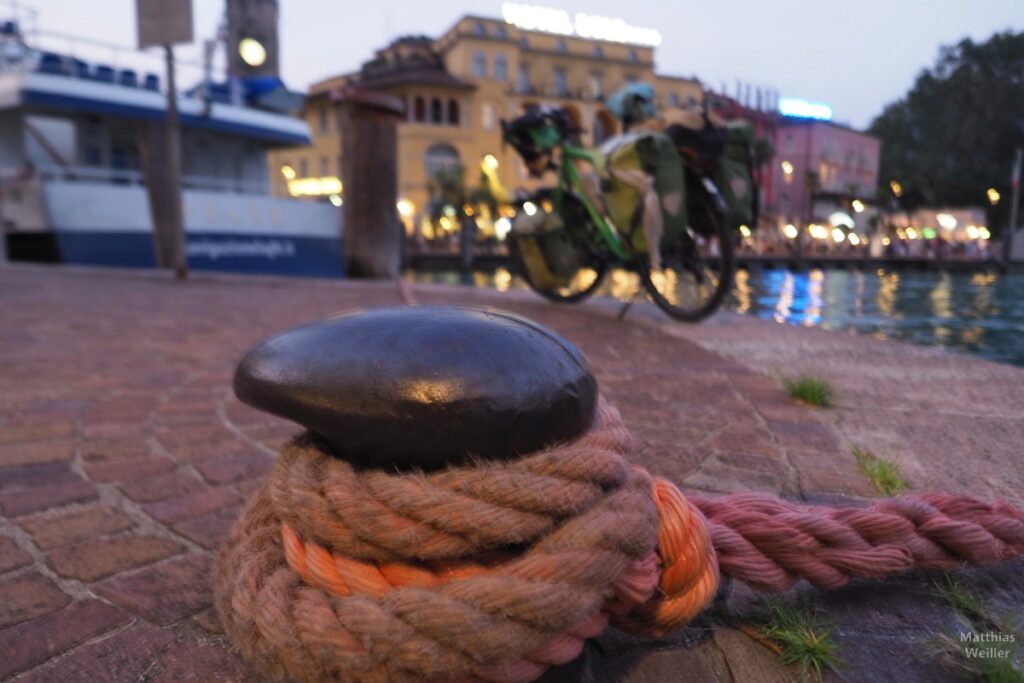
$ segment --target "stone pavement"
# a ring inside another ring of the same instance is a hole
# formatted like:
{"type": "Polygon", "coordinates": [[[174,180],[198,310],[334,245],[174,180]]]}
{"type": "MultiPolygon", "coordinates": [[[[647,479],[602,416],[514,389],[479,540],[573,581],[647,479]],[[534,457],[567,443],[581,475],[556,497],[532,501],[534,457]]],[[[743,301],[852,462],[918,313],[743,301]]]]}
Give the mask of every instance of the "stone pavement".
{"type": "MultiPolygon", "coordinates": [[[[295,426],[242,406],[230,393],[234,363],[250,345],[270,333],[349,309],[402,302],[396,285],[231,277],[199,277],[182,286],[156,274],[17,266],[0,269],[0,678],[22,681],[258,681],[223,636],[211,607],[209,580],[211,555],[295,426]]],[[[725,314],[694,328],[670,323],[644,306],[620,323],[610,301],[560,308],[526,294],[424,286],[413,289],[418,302],[497,305],[551,326],[577,344],[587,356],[604,390],[641,442],[635,460],[687,489],[716,492],[760,490],[796,499],[838,501],[875,495],[850,453],[854,445],[897,457],[914,489],[933,488],[1020,500],[1024,473],[1016,458],[1024,433],[1023,370],[904,345],[792,328],[725,314]],[[838,408],[818,411],[796,404],[782,391],[778,377],[801,370],[828,376],[837,387],[838,408]]],[[[932,657],[936,633],[966,629],[964,618],[937,597],[931,578],[917,575],[880,583],[863,582],[829,594],[811,591],[840,643],[842,681],[971,680],[932,657]]],[[[796,677],[773,653],[734,627],[760,612],[759,601],[743,586],[732,586],[713,614],[663,639],[645,642],[612,631],[588,649],[586,658],[548,680],[655,681],[785,681],[796,677]]],[[[1017,561],[995,569],[965,572],[965,581],[999,613],[1024,618],[1024,565],[1017,561]]]]}

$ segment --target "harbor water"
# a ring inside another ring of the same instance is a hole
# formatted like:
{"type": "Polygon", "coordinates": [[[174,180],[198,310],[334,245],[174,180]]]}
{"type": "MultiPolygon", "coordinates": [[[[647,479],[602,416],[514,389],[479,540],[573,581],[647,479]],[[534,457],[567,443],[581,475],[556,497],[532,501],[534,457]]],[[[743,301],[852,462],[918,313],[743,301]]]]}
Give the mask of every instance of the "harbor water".
{"type": "MultiPolygon", "coordinates": [[[[1024,273],[1001,274],[994,270],[970,273],[894,270],[881,268],[869,271],[831,269],[800,272],[777,269],[738,272],[728,307],[734,311],[782,323],[836,330],[850,330],[882,339],[895,339],[979,355],[992,360],[1024,366],[1024,273]]],[[[411,273],[406,276],[417,281],[490,287],[502,290],[525,287],[521,280],[502,268],[492,272],[476,272],[469,278],[456,273],[411,273]]],[[[601,294],[627,300],[636,292],[636,276],[617,270],[607,278],[601,294]]]]}

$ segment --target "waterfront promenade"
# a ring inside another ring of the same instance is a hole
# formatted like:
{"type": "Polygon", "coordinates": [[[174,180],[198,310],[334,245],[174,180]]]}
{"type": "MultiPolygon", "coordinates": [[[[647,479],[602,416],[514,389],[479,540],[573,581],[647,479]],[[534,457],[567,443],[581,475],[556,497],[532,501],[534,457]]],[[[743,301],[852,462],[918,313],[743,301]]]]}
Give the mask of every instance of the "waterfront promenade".
{"type": "MultiPolygon", "coordinates": [[[[222,635],[210,603],[210,558],[247,496],[259,485],[281,443],[298,431],[294,425],[244,407],[231,394],[230,381],[236,359],[258,339],[300,323],[359,307],[403,303],[397,284],[206,276],[181,284],[154,273],[16,266],[0,269],[0,653],[0,678],[22,681],[258,681],[222,635]]],[[[850,504],[879,496],[857,465],[855,448],[898,462],[913,492],[935,489],[1024,502],[1024,470],[1019,461],[1024,429],[1024,370],[925,348],[818,330],[800,329],[727,313],[696,327],[671,322],[646,305],[637,305],[623,322],[611,300],[559,308],[528,293],[414,285],[408,293],[420,303],[470,304],[502,307],[549,325],[582,348],[607,396],[618,405],[638,441],[634,461],[694,492],[764,491],[797,500],[850,504]],[[784,392],[781,380],[804,372],[825,378],[835,387],[835,406],[821,410],[797,403],[784,392]]],[[[829,673],[827,680],[870,681],[973,680],[936,656],[939,637],[977,629],[974,622],[938,593],[935,577],[918,574],[881,582],[859,582],[831,594],[798,588],[812,596],[839,647],[841,678],[829,673]]],[[[744,586],[732,585],[713,613],[662,639],[645,641],[610,632],[588,650],[588,668],[599,681],[782,681],[796,678],[772,650],[750,637],[748,627],[764,610],[744,586]]],[[[1024,621],[1024,562],[958,574],[995,623],[1024,621]]]]}

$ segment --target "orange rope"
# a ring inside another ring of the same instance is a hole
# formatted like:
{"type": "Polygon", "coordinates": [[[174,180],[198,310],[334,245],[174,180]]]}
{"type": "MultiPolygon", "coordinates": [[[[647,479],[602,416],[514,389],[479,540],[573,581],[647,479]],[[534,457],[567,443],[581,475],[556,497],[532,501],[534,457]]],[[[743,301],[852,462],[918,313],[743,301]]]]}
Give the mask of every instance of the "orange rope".
{"type": "MultiPolygon", "coordinates": [[[[613,584],[613,594],[605,605],[606,611],[631,630],[657,636],[691,620],[711,601],[718,587],[718,564],[704,517],[671,482],[655,477],[652,495],[659,517],[658,552],[632,564],[613,584]]],[[[427,588],[467,578],[485,575],[515,556],[494,554],[488,561],[440,561],[418,564],[365,562],[334,552],[312,541],[304,541],[289,523],[281,522],[281,537],[288,566],[307,584],[341,597],[354,594],[377,598],[396,588],[409,587],[427,588]]]]}

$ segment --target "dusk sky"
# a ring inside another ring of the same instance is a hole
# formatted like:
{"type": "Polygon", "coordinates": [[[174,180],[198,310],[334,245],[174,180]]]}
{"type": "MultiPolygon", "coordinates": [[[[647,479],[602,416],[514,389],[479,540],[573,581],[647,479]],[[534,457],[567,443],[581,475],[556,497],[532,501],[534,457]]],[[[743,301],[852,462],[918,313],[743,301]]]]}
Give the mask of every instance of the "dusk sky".
{"type": "MultiPolygon", "coordinates": [[[[732,95],[737,80],[777,90],[782,94],[831,104],[837,119],[861,128],[910,87],[917,72],[934,62],[940,45],[954,43],[967,36],[980,41],[1000,30],[1024,30],[1024,0],[822,0],[816,3],[805,0],[718,0],[709,3],[692,0],[531,0],[531,4],[621,18],[634,25],[659,29],[663,42],[656,50],[656,69],[665,74],[696,76],[717,90],[724,84],[732,95]]],[[[438,36],[463,14],[500,17],[501,0],[470,3],[465,0],[367,0],[280,0],[283,77],[292,88],[302,89],[320,78],[354,69],[395,36],[414,32],[438,36]]],[[[65,33],[121,45],[135,44],[134,0],[37,0],[30,4],[39,10],[38,27],[42,32],[65,33]]],[[[212,36],[224,6],[215,0],[194,0],[196,39],[212,36]]],[[[74,50],[87,58],[113,59],[110,52],[77,44],[74,50]]],[[[184,59],[198,59],[198,47],[179,49],[184,59]]],[[[195,77],[186,65],[183,80],[187,83],[195,77]]],[[[47,46],[66,49],[67,41],[57,41],[47,46]]]]}

